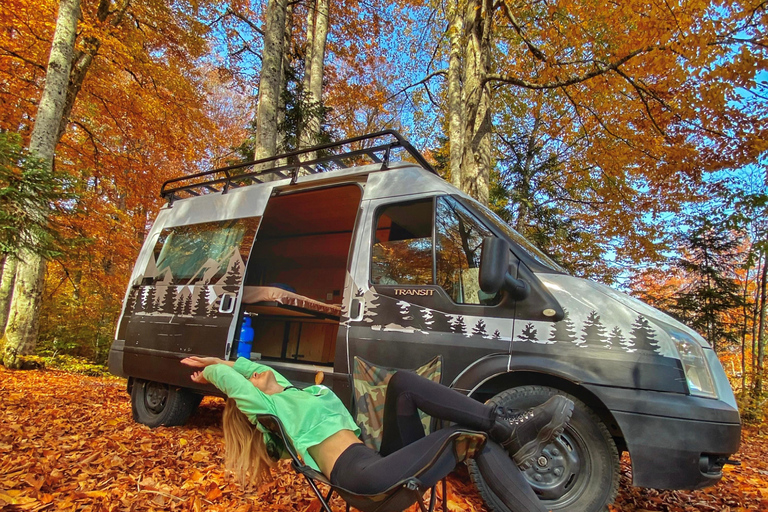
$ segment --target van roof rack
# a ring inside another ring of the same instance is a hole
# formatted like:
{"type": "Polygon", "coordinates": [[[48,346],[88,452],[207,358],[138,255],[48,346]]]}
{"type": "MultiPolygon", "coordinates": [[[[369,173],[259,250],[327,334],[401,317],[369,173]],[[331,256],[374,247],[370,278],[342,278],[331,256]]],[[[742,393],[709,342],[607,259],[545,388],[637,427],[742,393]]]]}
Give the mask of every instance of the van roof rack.
{"type": "Polygon", "coordinates": [[[258,160],[241,163],[168,180],[162,184],[160,195],[171,204],[178,199],[219,192],[224,193],[231,189],[265,182],[264,177],[271,175],[279,179],[291,177],[294,184],[301,173],[312,174],[368,164],[381,164],[381,170],[388,169],[392,150],[401,148],[408,152],[421,167],[437,175],[435,170],[418,151],[396,130],[386,130],[378,132],[364,135],[258,160]],[[365,141],[373,141],[373,145],[343,152],[332,153],[340,148],[365,141]],[[299,157],[304,154],[322,152],[324,156],[300,162],[299,157]],[[257,169],[261,165],[276,161],[277,166],[265,169],[257,169]],[[380,142],[375,139],[389,138],[389,141],[380,142]]]}

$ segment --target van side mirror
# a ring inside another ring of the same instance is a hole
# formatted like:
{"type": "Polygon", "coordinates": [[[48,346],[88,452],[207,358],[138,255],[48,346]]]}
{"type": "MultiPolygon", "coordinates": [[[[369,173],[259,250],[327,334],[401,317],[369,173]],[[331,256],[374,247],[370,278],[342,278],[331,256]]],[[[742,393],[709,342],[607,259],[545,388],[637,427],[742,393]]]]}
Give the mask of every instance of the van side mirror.
{"type": "Polygon", "coordinates": [[[509,264],[510,246],[505,240],[494,237],[485,237],[483,240],[479,273],[479,281],[480,287],[485,293],[495,294],[502,288],[509,293],[513,300],[523,300],[530,295],[530,284],[509,274],[509,264]]]}

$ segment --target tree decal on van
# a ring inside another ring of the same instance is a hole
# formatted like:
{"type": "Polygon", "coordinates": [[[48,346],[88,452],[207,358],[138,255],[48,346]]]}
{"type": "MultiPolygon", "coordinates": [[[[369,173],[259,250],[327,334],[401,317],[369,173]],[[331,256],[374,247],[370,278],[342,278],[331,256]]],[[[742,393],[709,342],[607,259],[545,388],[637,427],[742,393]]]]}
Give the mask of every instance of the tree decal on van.
{"type": "Polygon", "coordinates": [[[536,342],[538,336],[538,332],[532,323],[527,323],[523,330],[516,340],[520,342],[529,342],[533,343],[536,342]]]}
{"type": "Polygon", "coordinates": [[[629,352],[634,352],[634,350],[631,346],[627,346],[628,340],[624,337],[622,332],[618,325],[614,327],[609,334],[608,339],[609,345],[608,349],[611,346],[622,347],[629,352]]]}
{"type": "Polygon", "coordinates": [[[430,327],[432,331],[441,332],[454,332],[452,322],[451,323],[452,318],[439,311],[433,311],[432,319],[432,323],[430,327]]]}
{"type": "Polygon", "coordinates": [[[600,317],[597,312],[592,310],[585,321],[583,329],[581,339],[584,343],[578,346],[587,347],[591,346],[596,347],[602,344],[607,345],[605,348],[610,348],[610,340],[606,335],[605,328],[600,321],[600,317]]]}
{"type": "Polygon", "coordinates": [[[643,350],[653,352],[657,352],[659,348],[658,341],[648,319],[639,314],[633,326],[633,329],[630,334],[634,347],[639,350],[643,350]]]}
{"type": "Polygon", "coordinates": [[[150,286],[145,288],[145,291],[142,302],[142,311],[151,312],[155,310],[155,304],[156,291],[155,287],[150,286]]]}
{"type": "Polygon", "coordinates": [[[564,317],[560,322],[555,322],[552,330],[550,334],[549,340],[551,343],[555,343],[559,341],[576,342],[576,331],[574,323],[570,320],[570,315],[567,309],[564,309],[564,317]]]}
{"type": "Polygon", "coordinates": [[[194,307],[192,311],[192,316],[206,316],[210,313],[208,307],[207,292],[206,287],[196,287],[197,297],[194,303],[194,307]]]}
{"type": "Polygon", "coordinates": [[[477,322],[474,327],[471,334],[479,336],[485,337],[489,336],[486,330],[486,325],[483,319],[482,318],[477,321],[477,322]]]}
{"type": "Polygon", "coordinates": [[[456,317],[451,324],[451,332],[466,335],[467,333],[467,328],[465,322],[464,317],[460,315],[460,316],[456,317]]]}

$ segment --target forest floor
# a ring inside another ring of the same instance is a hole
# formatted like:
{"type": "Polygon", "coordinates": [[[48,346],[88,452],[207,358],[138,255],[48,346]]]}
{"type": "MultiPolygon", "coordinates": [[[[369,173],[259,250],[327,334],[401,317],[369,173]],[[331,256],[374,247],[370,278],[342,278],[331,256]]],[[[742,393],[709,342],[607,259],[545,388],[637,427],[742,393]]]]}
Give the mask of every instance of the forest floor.
{"type": "MultiPolygon", "coordinates": [[[[242,489],[222,468],[221,400],[207,397],[186,426],[151,429],[133,422],[124,380],[83,376],[59,371],[9,371],[0,365],[0,510],[162,511],[171,510],[253,512],[264,511],[319,512],[320,505],[304,482],[283,462],[276,468],[274,480],[258,489],[242,489]]],[[[768,510],[768,429],[748,427],[744,429],[740,453],[735,457],[743,463],[738,467],[728,466],[722,481],[717,486],[697,491],[659,491],[629,487],[629,462],[623,459],[621,490],[611,512],[669,511],[743,511],[768,510]]],[[[470,481],[464,468],[450,476],[448,509],[452,511],[488,511],[470,481]]],[[[336,500],[334,509],[343,510],[342,502],[336,500]]]]}

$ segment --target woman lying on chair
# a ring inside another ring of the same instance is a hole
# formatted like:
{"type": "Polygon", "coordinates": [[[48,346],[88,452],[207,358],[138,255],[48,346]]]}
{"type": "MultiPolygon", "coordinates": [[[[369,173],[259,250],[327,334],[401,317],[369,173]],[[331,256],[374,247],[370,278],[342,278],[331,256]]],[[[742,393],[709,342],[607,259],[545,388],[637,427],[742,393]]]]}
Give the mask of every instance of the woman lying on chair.
{"type": "MultiPolygon", "coordinates": [[[[268,474],[272,462],[267,453],[263,435],[255,426],[257,414],[272,414],[279,417],[296,448],[307,464],[322,472],[333,484],[359,494],[376,494],[411,476],[435,455],[436,451],[457,427],[487,432],[489,439],[476,461],[491,490],[512,512],[545,511],[517,466],[525,467],[533,462],[542,447],[562,432],[572,413],[573,402],[558,394],[544,404],[511,419],[498,418],[496,409],[476,401],[456,391],[407,371],[399,371],[392,376],[386,392],[382,446],[379,454],[358,440],[360,430],[340,399],[324,386],[313,386],[301,391],[272,368],[241,358],[234,362],[210,357],[190,357],[182,360],[183,364],[204,370],[194,372],[190,378],[198,384],[211,383],[229,397],[224,415],[225,461],[241,480],[248,474],[257,481],[268,474]],[[425,435],[417,409],[431,416],[457,425],[425,435]]],[[[445,450],[427,474],[418,477],[427,487],[431,487],[453,470],[457,462],[453,450],[445,450]]]]}

